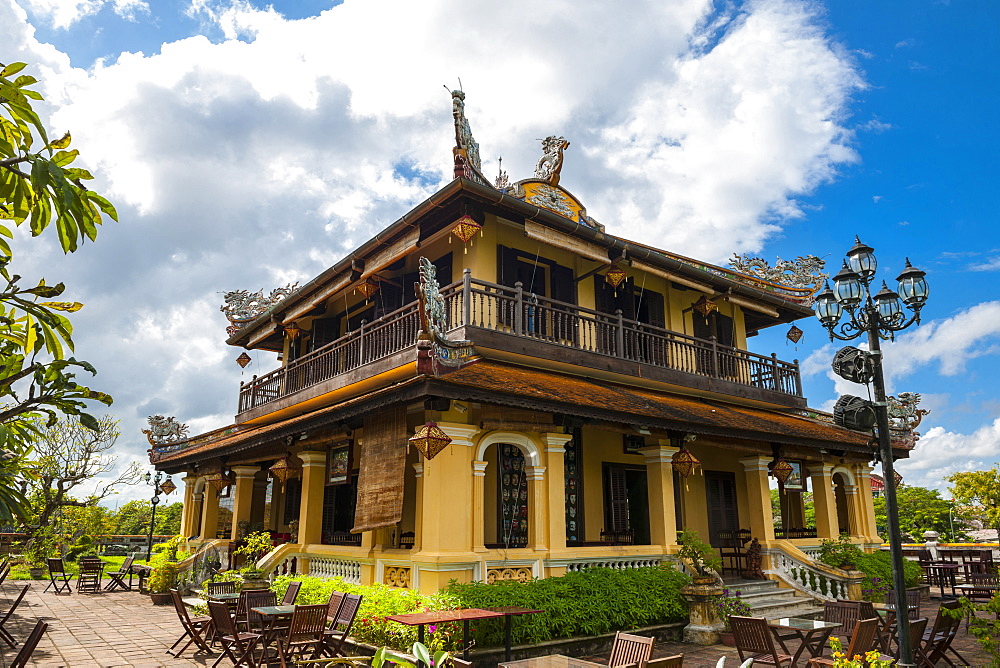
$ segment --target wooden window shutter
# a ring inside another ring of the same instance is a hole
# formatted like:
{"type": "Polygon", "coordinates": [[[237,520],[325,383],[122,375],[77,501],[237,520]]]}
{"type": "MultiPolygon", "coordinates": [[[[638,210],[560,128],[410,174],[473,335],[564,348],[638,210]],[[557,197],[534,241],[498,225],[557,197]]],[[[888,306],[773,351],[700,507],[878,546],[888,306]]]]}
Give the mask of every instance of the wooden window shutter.
{"type": "Polygon", "coordinates": [[[624,468],[611,466],[606,469],[607,519],[607,530],[615,532],[627,531],[629,527],[629,518],[628,495],[626,479],[626,473],[624,468]]]}

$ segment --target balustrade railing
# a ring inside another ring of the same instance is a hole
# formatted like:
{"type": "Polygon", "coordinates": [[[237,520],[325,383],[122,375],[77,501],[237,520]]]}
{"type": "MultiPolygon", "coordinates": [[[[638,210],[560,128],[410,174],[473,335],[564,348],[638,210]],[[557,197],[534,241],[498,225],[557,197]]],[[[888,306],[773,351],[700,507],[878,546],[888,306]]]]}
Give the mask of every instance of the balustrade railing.
{"type": "MultiPolygon", "coordinates": [[[[800,397],[802,390],[798,364],[756,354],[625,318],[620,311],[609,314],[526,292],[520,283],[510,287],[473,279],[467,272],[461,280],[441,289],[450,328],[465,327],[496,331],[568,348],[707,377],[717,378],[752,387],[800,397]]],[[[360,328],[278,369],[240,386],[239,412],[244,412],[392,355],[415,345],[420,326],[417,303],[413,302],[370,323],[362,322],[360,328]]]]}
{"type": "Polygon", "coordinates": [[[852,582],[849,578],[837,575],[818,566],[810,557],[798,550],[774,548],[765,550],[770,557],[772,567],[764,572],[774,575],[801,592],[820,600],[850,600],[849,586],[852,582]]]}
{"type": "Polygon", "coordinates": [[[565,566],[567,572],[574,572],[597,567],[618,570],[623,570],[637,568],[655,567],[661,564],[663,558],[657,557],[640,557],[606,558],[607,557],[578,560],[567,563],[565,566]]]}

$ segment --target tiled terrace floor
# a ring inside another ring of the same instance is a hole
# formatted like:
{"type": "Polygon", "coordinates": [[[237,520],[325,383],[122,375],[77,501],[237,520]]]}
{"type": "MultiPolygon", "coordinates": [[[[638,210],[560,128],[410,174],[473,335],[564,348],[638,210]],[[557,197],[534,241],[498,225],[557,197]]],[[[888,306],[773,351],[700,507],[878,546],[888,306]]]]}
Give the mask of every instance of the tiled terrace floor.
{"type": "MultiPolygon", "coordinates": [[[[165,652],[181,633],[180,626],[172,606],[153,606],[148,597],[134,592],[60,595],[42,594],[45,582],[34,582],[14,617],[6,626],[20,644],[40,617],[51,625],[35,652],[30,666],[86,668],[120,666],[155,667],[186,667],[211,665],[218,655],[192,654],[190,647],[182,659],[174,659],[165,652]]],[[[685,655],[685,667],[714,666],[721,656],[731,657],[727,662],[728,668],[735,668],[739,663],[735,649],[723,646],[700,647],[679,643],[658,643],[654,655],[658,657],[681,653],[685,655]]],[[[974,638],[961,631],[954,645],[973,666],[986,666],[990,662],[974,638]]],[[[24,582],[7,582],[0,589],[0,612],[5,612],[24,582]]],[[[4,646],[4,666],[17,652],[4,646]]],[[[585,657],[606,664],[608,655],[585,657]]],[[[937,600],[927,606],[927,610],[936,610],[937,600]]],[[[231,662],[223,661],[222,666],[228,666],[231,662]]]]}

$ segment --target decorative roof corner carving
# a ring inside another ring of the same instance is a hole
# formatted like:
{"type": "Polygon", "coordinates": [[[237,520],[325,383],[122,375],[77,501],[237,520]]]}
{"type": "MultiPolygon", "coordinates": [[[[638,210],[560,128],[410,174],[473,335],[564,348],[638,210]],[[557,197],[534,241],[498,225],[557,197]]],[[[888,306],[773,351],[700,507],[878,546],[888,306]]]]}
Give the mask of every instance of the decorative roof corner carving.
{"type": "Polygon", "coordinates": [[[478,143],[474,139],[469,121],[465,115],[465,92],[459,89],[451,91],[456,139],[456,151],[462,152],[471,167],[481,173],[481,162],[478,143]]]}
{"type": "Polygon", "coordinates": [[[436,267],[425,257],[419,257],[419,281],[417,292],[422,332],[420,338],[430,342],[432,368],[422,370],[426,373],[440,374],[440,366],[458,368],[472,360],[476,353],[471,341],[449,339],[446,333],[448,328],[447,317],[447,308],[444,296],[440,292],[439,285],[436,276],[436,267]]]}
{"type": "Polygon", "coordinates": [[[161,415],[148,416],[148,422],[151,428],[141,430],[152,447],[170,445],[186,439],[189,427],[185,424],[179,422],[173,417],[165,417],[161,415]]]}
{"type": "Polygon", "coordinates": [[[830,274],[823,272],[825,261],[815,255],[800,256],[792,260],[777,259],[773,267],[763,258],[734,254],[728,265],[736,272],[751,279],[765,290],[783,292],[784,296],[808,303],[812,301],[813,296],[830,274]]]}
{"type": "Polygon", "coordinates": [[[536,165],[534,172],[535,178],[545,181],[554,186],[558,185],[564,157],[564,152],[571,144],[561,136],[549,136],[541,140],[543,152],[536,165]]]}
{"type": "Polygon", "coordinates": [[[233,336],[256,318],[276,305],[295,291],[298,287],[298,283],[290,283],[283,287],[274,289],[265,297],[262,290],[252,293],[247,290],[231,291],[224,293],[224,303],[219,310],[224,313],[231,324],[227,329],[228,336],[233,336]]]}

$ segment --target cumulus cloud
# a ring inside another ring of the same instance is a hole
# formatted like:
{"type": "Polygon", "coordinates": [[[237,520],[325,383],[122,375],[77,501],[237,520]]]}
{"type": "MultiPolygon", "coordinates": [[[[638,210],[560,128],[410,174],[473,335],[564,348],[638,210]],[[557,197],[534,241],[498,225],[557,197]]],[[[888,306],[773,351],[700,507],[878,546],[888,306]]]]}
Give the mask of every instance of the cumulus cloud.
{"type": "Polygon", "coordinates": [[[909,374],[923,366],[936,365],[939,373],[946,376],[954,376],[965,371],[967,363],[972,359],[997,352],[1000,341],[1000,301],[991,301],[972,306],[949,318],[927,322],[898,338],[896,342],[886,344],[886,372],[890,380],[909,374]]]}
{"type": "Polygon", "coordinates": [[[68,28],[84,17],[96,14],[104,7],[110,5],[115,14],[127,20],[134,21],[139,14],[149,14],[150,9],[148,3],[143,0],[21,0],[22,4],[35,14],[48,20],[54,28],[68,28]]]}
{"type": "Polygon", "coordinates": [[[990,423],[969,434],[951,432],[939,426],[932,427],[921,437],[909,459],[898,461],[897,468],[909,484],[945,490],[947,486],[944,478],[954,472],[989,469],[1000,460],[1000,416],[990,423]]]}
{"type": "MultiPolygon", "coordinates": [[[[54,131],[70,130],[101,190],[118,205],[123,222],[106,226],[97,242],[67,259],[42,238],[19,244],[19,272],[64,280],[86,308],[74,317],[79,355],[101,371],[93,386],[116,395],[114,413],[123,419],[122,448],[141,455],[147,446],[139,431],[153,412],[175,415],[197,432],[222,425],[234,415],[241,371],[233,361],[240,352],[224,346],[226,320],[217,312],[222,290],[266,288],[309,279],[451,179],[451,101],[440,85],[464,82],[469,116],[489,174],[496,173],[498,155],[514,180],[530,176],[539,148],[536,138],[559,133],[572,141],[561,179],[613,233],[712,261],[723,261],[734,252],[756,251],[788,221],[803,215],[799,200],[855,160],[847,105],[864,85],[852,55],[829,38],[815,5],[787,0],[758,0],[718,11],[710,0],[646,1],[617,13],[601,2],[484,4],[444,1],[350,0],[313,17],[289,21],[270,8],[195,0],[189,9],[225,36],[216,42],[198,35],[76,69],[59,49],[39,42],[27,14],[12,0],[0,0],[0,38],[8,58],[28,61],[48,100],[38,108],[54,131]]],[[[142,2],[24,0],[27,7],[63,27],[108,5],[122,14],[144,10],[142,2]]],[[[271,369],[273,356],[261,355],[247,375],[271,369]]]]}

